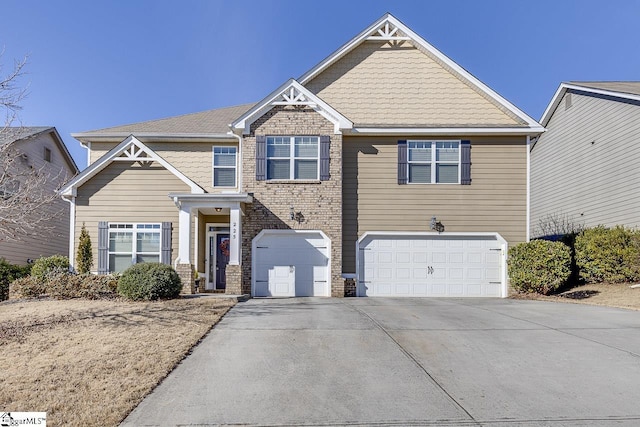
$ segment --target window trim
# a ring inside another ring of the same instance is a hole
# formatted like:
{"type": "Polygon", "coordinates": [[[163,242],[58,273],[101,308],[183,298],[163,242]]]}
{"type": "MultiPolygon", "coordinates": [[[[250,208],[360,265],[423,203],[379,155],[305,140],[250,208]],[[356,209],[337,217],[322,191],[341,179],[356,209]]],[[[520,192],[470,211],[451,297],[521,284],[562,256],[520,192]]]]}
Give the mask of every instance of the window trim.
{"type": "Polygon", "coordinates": [[[158,262],[162,262],[162,223],[152,223],[142,222],[138,223],[118,222],[109,222],[107,228],[107,240],[106,244],[107,248],[107,264],[106,268],[107,272],[112,273],[116,271],[111,269],[111,264],[110,259],[111,255],[131,255],[131,265],[137,264],[137,257],[147,255],[158,255],[158,262]],[[112,232],[116,233],[121,232],[130,232],[132,236],[131,252],[113,251],[110,250],[110,238],[112,232]],[[137,237],[138,233],[157,232],[159,239],[157,252],[137,251],[137,237]],[[137,228],[142,225],[143,226],[150,226],[153,228],[137,228]],[[120,226],[126,226],[121,228],[120,226]]]}
{"type": "Polygon", "coordinates": [[[462,182],[462,148],[461,150],[462,140],[452,140],[439,139],[435,140],[407,140],[407,184],[416,185],[460,185],[462,182]],[[451,161],[440,161],[436,160],[436,152],[437,152],[435,144],[440,142],[449,143],[458,143],[458,158],[456,164],[458,168],[457,173],[457,182],[436,182],[437,172],[437,164],[455,164],[451,161]],[[431,143],[432,145],[431,159],[429,162],[421,161],[410,161],[411,143],[431,143]],[[410,178],[411,164],[427,164],[432,165],[431,170],[431,182],[426,183],[420,182],[412,182],[410,178]]]}
{"type": "Polygon", "coordinates": [[[45,162],[51,163],[52,159],[52,151],[48,147],[44,147],[43,154],[43,158],[45,162]]]}
{"type": "Polygon", "coordinates": [[[213,145],[212,148],[212,181],[211,183],[213,188],[237,188],[238,184],[238,147],[234,146],[222,145],[213,145]],[[234,166],[215,166],[215,148],[227,148],[235,150],[235,162],[234,166]],[[235,185],[231,186],[224,186],[220,185],[216,186],[215,183],[215,168],[222,169],[234,169],[234,181],[235,185]]]}
{"type": "Polygon", "coordinates": [[[314,181],[320,181],[321,157],[321,139],[320,135],[267,135],[265,138],[265,180],[267,181],[314,181]],[[316,157],[295,157],[295,144],[296,138],[314,138],[316,142],[317,148],[316,157]],[[269,138],[289,138],[289,157],[271,157],[268,155],[269,151],[269,138]],[[295,164],[296,160],[316,160],[316,176],[312,178],[295,178],[295,164]],[[269,178],[268,175],[269,170],[268,165],[269,160],[289,160],[289,178],[269,178]]]}

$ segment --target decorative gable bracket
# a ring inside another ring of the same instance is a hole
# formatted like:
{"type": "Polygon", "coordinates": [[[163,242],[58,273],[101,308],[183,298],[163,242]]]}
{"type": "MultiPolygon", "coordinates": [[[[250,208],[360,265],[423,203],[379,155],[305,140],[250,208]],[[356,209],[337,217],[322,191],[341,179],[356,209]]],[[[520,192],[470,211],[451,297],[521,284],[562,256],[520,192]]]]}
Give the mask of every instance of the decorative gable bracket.
{"type": "Polygon", "coordinates": [[[134,142],[131,142],[130,146],[125,148],[120,155],[113,158],[113,161],[118,161],[139,162],[144,164],[153,162],[154,158],[150,157],[146,151],[141,147],[137,146],[134,142]]]}
{"type": "Polygon", "coordinates": [[[368,41],[404,41],[411,40],[410,37],[398,35],[399,31],[399,27],[394,24],[387,19],[380,24],[366,39],[368,41]]]}
{"type": "Polygon", "coordinates": [[[275,106],[306,106],[313,109],[332,123],[334,124],[334,133],[340,133],[344,130],[353,128],[353,123],[294,79],[290,79],[244,114],[230,125],[231,128],[234,133],[248,135],[252,124],[275,106]]]}

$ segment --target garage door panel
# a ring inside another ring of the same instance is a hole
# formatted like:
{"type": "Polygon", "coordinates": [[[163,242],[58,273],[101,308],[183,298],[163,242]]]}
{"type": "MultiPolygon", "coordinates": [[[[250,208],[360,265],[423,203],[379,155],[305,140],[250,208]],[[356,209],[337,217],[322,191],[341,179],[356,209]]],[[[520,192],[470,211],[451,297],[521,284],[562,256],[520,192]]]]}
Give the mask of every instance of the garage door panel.
{"type": "Polygon", "coordinates": [[[329,267],[329,252],[330,241],[321,232],[284,232],[280,230],[266,233],[262,232],[253,241],[253,252],[254,262],[252,271],[254,296],[329,296],[330,292],[329,267]]]}
{"type": "Polygon", "coordinates": [[[360,255],[358,276],[359,282],[358,287],[360,295],[375,296],[447,296],[455,297],[501,296],[503,267],[502,244],[494,234],[483,236],[461,236],[425,235],[417,237],[411,235],[401,236],[368,236],[359,242],[360,255]]]}

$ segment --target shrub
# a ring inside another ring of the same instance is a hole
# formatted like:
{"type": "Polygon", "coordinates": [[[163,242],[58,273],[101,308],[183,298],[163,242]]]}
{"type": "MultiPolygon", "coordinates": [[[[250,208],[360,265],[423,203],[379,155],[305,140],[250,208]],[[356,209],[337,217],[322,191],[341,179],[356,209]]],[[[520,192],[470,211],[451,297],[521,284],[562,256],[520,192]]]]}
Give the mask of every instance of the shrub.
{"type": "Polygon", "coordinates": [[[76,266],[77,272],[81,274],[85,273],[89,273],[93,264],[93,257],[91,241],[89,234],[86,229],[84,222],[80,232],[78,248],[76,259],[76,266]]]}
{"type": "Polygon", "coordinates": [[[33,265],[31,269],[31,276],[38,280],[43,281],[46,279],[46,275],[50,273],[54,270],[68,271],[70,267],[69,261],[66,256],[58,255],[54,255],[47,257],[42,257],[36,260],[33,265]]]}
{"type": "Polygon", "coordinates": [[[112,276],[97,276],[89,273],[80,275],[58,270],[55,270],[47,276],[45,287],[47,292],[52,298],[61,299],[83,298],[88,299],[98,299],[111,298],[116,296],[115,292],[117,285],[116,279],[112,276]]]}
{"type": "Polygon", "coordinates": [[[46,294],[46,288],[44,282],[31,276],[26,277],[20,278],[12,282],[9,286],[9,298],[13,299],[18,298],[34,298],[46,294]]]}
{"type": "Polygon", "coordinates": [[[0,257],[0,302],[9,298],[9,287],[11,282],[15,280],[29,275],[31,265],[24,266],[12,264],[0,257]]]}
{"type": "Polygon", "coordinates": [[[174,298],[178,296],[182,287],[180,279],[177,273],[171,266],[158,263],[140,263],[132,266],[123,272],[118,281],[118,294],[128,299],[135,300],[155,300],[161,298],[174,298]]]}
{"type": "Polygon", "coordinates": [[[577,236],[575,242],[575,252],[576,264],[580,272],[580,276],[586,283],[603,282],[613,283],[638,280],[640,276],[640,232],[619,226],[612,228],[607,228],[602,225],[594,228],[586,229],[577,236]]]}
{"type": "Polygon", "coordinates": [[[569,247],[562,243],[542,240],[535,240],[519,244],[509,250],[508,268],[511,284],[518,292],[548,294],[556,290],[564,284],[570,275],[571,256],[569,247]]]}

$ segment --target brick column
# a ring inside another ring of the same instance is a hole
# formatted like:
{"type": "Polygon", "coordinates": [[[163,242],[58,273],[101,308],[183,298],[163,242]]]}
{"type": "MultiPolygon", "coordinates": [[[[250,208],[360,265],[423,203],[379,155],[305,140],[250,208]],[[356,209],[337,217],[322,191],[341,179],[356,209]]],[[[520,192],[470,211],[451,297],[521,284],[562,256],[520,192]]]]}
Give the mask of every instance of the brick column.
{"type": "Polygon", "coordinates": [[[192,264],[179,264],[176,266],[176,270],[181,280],[182,284],[182,294],[195,294],[195,281],[193,268],[192,264]]]}
{"type": "Polygon", "coordinates": [[[348,278],[344,279],[344,296],[347,297],[355,297],[356,295],[356,280],[352,278],[348,278]]]}
{"type": "Polygon", "coordinates": [[[226,289],[224,293],[234,295],[239,295],[243,294],[241,286],[242,275],[241,266],[239,265],[232,265],[230,264],[226,266],[226,289]]]}

